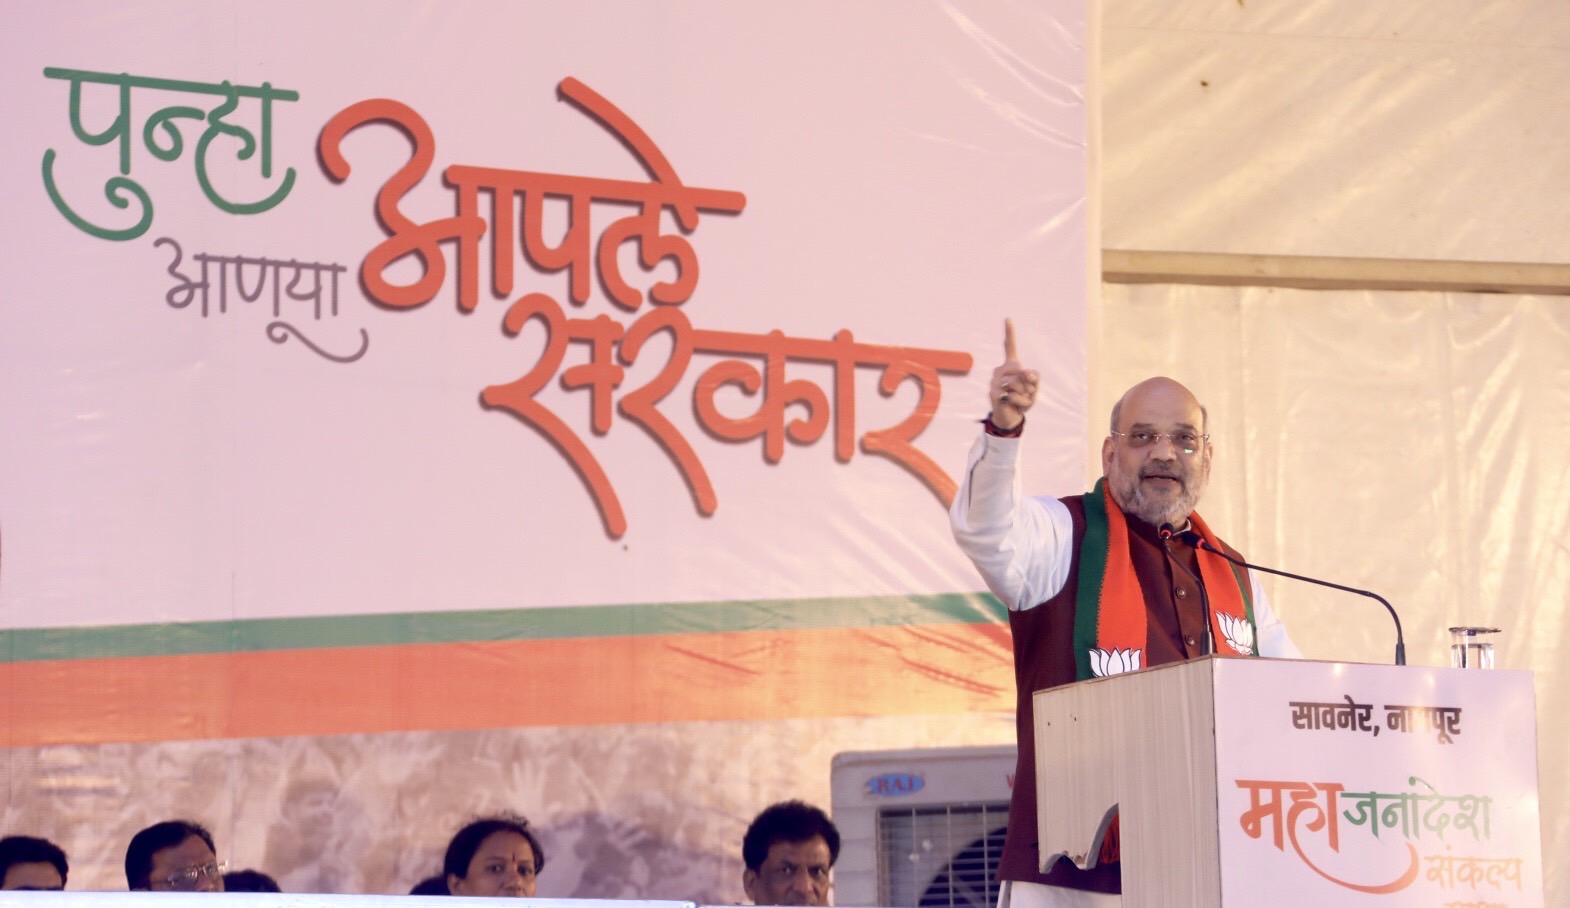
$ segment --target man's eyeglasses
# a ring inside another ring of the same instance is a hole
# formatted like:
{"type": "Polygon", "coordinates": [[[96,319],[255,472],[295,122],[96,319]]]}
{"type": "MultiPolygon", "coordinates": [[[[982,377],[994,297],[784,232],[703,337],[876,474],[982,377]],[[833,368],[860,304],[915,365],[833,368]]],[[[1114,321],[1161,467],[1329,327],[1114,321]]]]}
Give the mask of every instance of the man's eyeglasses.
{"type": "Polygon", "coordinates": [[[1187,455],[1195,454],[1201,443],[1208,441],[1210,436],[1189,431],[1182,431],[1170,433],[1158,433],[1140,430],[1127,433],[1111,432],[1113,436],[1125,439],[1130,446],[1137,449],[1151,446],[1163,438],[1170,440],[1174,446],[1187,455]]]}
{"type": "Polygon", "coordinates": [[[202,880],[220,876],[227,870],[227,862],[210,862],[204,865],[194,866],[167,876],[161,880],[172,889],[186,891],[193,890],[198,887],[202,880]]]}

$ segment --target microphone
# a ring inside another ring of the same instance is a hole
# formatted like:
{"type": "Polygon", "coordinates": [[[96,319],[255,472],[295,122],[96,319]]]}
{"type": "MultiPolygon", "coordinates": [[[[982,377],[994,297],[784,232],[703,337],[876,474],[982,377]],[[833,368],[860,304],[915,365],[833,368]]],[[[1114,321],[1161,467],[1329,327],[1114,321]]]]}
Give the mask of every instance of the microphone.
{"type": "Polygon", "coordinates": [[[1162,523],[1157,529],[1157,533],[1167,549],[1170,562],[1176,565],[1193,580],[1200,592],[1203,619],[1201,639],[1201,655],[1211,655],[1214,651],[1211,624],[1211,614],[1207,591],[1203,581],[1178,558],[1171,553],[1171,542],[1176,530],[1171,523],[1162,523]]]}
{"type": "Polygon", "coordinates": [[[1249,563],[1227,554],[1209,543],[1194,530],[1187,530],[1177,535],[1182,542],[1195,548],[1215,554],[1234,564],[1250,569],[1311,583],[1365,596],[1377,600],[1388,610],[1394,622],[1397,636],[1394,665],[1406,666],[1404,638],[1398,614],[1391,604],[1381,596],[1370,591],[1346,586],[1331,582],[1249,563]]]}

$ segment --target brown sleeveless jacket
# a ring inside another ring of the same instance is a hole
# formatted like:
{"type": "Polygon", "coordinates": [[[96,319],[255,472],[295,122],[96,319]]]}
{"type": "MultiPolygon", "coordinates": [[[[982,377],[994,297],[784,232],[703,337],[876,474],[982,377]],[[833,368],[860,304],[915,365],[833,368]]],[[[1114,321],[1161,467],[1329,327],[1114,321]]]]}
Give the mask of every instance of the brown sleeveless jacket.
{"type": "MultiPolygon", "coordinates": [[[[1081,871],[1068,860],[1060,860],[1047,875],[1038,873],[1039,860],[1032,696],[1035,691],[1077,681],[1072,645],[1075,603],[1079,577],[1079,551],[1086,530],[1082,496],[1061,499],[1071,514],[1073,528],[1071,568],[1061,591],[1032,609],[1010,612],[1017,694],[1016,718],[1018,756],[1005,843],[998,870],[999,879],[1033,882],[1100,892],[1120,892],[1119,864],[1101,864],[1089,871],[1081,871]]],[[[1143,666],[1149,667],[1201,656],[1202,603],[1198,586],[1183,570],[1169,566],[1166,548],[1151,525],[1126,514],[1131,558],[1145,598],[1149,620],[1143,666]]],[[[1198,568],[1194,550],[1173,542],[1171,553],[1197,574],[1198,568]]],[[[1229,554],[1238,554],[1226,544],[1220,546],[1229,554]]]]}

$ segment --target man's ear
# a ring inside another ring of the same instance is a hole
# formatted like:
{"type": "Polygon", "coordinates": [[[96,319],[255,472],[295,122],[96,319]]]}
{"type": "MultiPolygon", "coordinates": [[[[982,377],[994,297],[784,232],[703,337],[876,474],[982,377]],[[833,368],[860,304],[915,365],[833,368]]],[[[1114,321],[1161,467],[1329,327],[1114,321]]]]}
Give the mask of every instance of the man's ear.
{"type": "Polygon", "coordinates": [[[1103,476],[1109,475],[1113,455],[1114,439],[1109,435],[1104,439],[1101,454],[1102,458],[1103,476]]]}
{"type": "Polygon", "coordinates": [[[756,904],[763,904],[760,900],[760,894],[755,892],[754,890],[758,882],[758,876],[757,872],[750,868],[746,868],[743,873],[742,880],[744,890],[749,900],[756,904]]]}

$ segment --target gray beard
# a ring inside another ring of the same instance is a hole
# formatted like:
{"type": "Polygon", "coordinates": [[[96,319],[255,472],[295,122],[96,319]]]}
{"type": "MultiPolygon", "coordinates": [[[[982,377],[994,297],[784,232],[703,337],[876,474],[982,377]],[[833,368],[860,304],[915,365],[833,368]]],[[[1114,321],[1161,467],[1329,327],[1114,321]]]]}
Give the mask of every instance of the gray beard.
{"type": "Polygon", "coordinates": [[[1153,526],[1159,526],[1166,522],[1181,528],[1197,505],[1198,495],[1186,486],[1177,499],[1169,504],[1146,498],[1137,485],[1131,502],[1119,504],[1125,512],[1153,526]]]}
{"type": "Polygon", "coordinates": [[[1144,493],[1140,478],[1136,475],[1132,484],[1132,492],[1125,495],[1119,487],[1119,482],[1109,480],[1114,499],[1124,512],[1156,527],[1166,522],[1181,528],[1196,507],[1198,501],[1204,490],[1205,480],[1201,468],[1192,470],[1182,481],[1183,487],[1178,496],[1169,503],[1148,497],[1144,493]]]}

